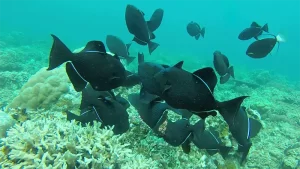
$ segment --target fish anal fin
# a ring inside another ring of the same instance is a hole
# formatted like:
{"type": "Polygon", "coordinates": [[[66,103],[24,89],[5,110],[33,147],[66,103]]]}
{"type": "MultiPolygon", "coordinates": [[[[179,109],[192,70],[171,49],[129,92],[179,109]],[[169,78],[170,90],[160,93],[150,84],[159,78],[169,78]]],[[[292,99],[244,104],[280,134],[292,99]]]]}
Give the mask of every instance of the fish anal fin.
{"type": "Polygon", "coordinates": [[[258,134],[262,127],[262,125],[258,120],[251,118],[249,118],[250,124],[250,138],[252,138],[256,136],[258,134]]]}
{"type": "Polygon", "coordinates": [[[70,80],[73,85],[74,89],[78,92],[83,90],[86,86],[87,85],[87,81],[79,74],[75,68],[72,63],[68,62],[67,64],[66,62],[66,71],[68,76],[70,80]]]}
{"type": "Polygon", "coordinates": [[[189,137],[181,146],[184,153],[189,154],[190,153],[191,147],[190,143],[191,141],[190,142],[189,137]]]}

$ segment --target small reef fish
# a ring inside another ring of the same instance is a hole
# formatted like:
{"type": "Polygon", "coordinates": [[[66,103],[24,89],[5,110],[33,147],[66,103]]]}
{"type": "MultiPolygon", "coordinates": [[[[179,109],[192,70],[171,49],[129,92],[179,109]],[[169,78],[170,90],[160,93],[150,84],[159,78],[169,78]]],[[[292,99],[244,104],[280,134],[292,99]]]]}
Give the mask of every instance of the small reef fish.
{"type": "Polygon", "coordinates": [[[249,151],[252,145],[252,143],[250,139],[254,137],[258,134],[262,127],[262,125],[258,120],[251,118],[249,118],[245,107],[243,106],[235,112],[227,112],[222,114],[222,115],[224,119],[227,123],[229,127],[230,132],[231,132],[233,137],[234,137],[238,144],[238,150],[243,153],[242,156],[241,160],[241,164],[245,161],[249,151]]]}
{"type": "Polygon", "coordinates": [[[102,123],[101,127],[108,126],[114,126],[113,130],[114,134],[121,134],[126,132],[129,128],[129,116],[126,110],[129,106],[128,101],[123,98],[119,96],[115,96],[113,92],[109,91],[95,91],[89,84],[82,92],[82,98],[80,107],[81,113],[80,117],[68,111],[67,112],[67,119],[72,120],[74,119],[84,124],[88,123],[93,124],[93,121],[98,121],[102,123]]]}
{"type": "Polygon", "coordinates": [[[215,69],[220,76],[220,84],[223,84],[226,83],[229,79],[231,75],[234,79],[234,71],[233,66],[230,66],[228,58],[223,54],[219,51],[216,51],[212,54],[214,55],[213,62],[215,69]]]}
{"type": "Polygon", "coordinates": [[[200,35],[204,38],[205,33],[205,29],[203,26],[202,30],[198,23],[191,21],[192,22],[188,23],[187,28],[186,28],[189,35],[193,37],[195,37],[196,40],[198,40],[200,36],[200,35]]]}
{"type": "Polygon", "coordinates": [[[274,37],[272,38],[265,38],[260,40],[254,41],[256,42],[251,43],[247,49],[246,54],[247,55],[252,58],[263,58],[270,54],[274,47],[275,47],[276,43],[278,43],[278,47],[277,49],[278,51],[280,42],[284,42],[285,41],[280,35],[274,36],[276,35],[270,35],[274,37]]]}
{"type": "Polygon", "coordinates": [[[153,33],[150,31],[144,17],[144,13],[133,5],[128,4],[126,8],[125,17],[126,23],[128,30],[134,37],[134,39],[132,40],[141,45],[148,45],[149,53],[151,54],[159,45],[160,44],[151,41],[154,37],[153,33]]]}
{"type": "Polygon", "coordinates": [[[200,149],[204,149],[211,155],[213,155],[219,152],[222,156],[225,159],[232,148],[232,147],[225,146],[221,141],[221,140],[218,135],[218,132],[211,128],[206,130],[204,130],[204,126],[200,126],[205,124],[199,123],[199,126],[195,126],[193,130],[192,138],[192,142],[194,143],[196,147],[200,149]]]}
{"type": "Polygon", "coordinates": [[[263,32],[269,32],[268,25],[269,24],[266,24],[262,27],[258,24],[256,22],[252,22],[249,28],[244,29],[240,34],[239,33],[238,39],[243,40],[248,40],[252,38],[256,38],[254,39],[258,40],[258,36],[262,35],[263,32]]]}
{"type": "Polygon", "coordinates": [[[111,52],[116,55],[125,59],[128,66],[134,59],[136,58],[134,57],[129,56],[129,49],[131,45],[132,44],[125,44],[119,37],[112,35],[107,35],[106,38],[106,44],[110,52],[111,52]]]}

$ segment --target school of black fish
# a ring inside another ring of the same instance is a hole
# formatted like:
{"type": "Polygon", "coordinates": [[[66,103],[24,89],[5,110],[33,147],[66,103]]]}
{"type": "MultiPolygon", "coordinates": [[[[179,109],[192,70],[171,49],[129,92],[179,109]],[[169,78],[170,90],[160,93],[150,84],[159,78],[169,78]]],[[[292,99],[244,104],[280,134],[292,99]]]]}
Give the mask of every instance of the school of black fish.
{"type": "MultiPolygon", "coordinates": [[[[113,131],[116,135],[127,132],[130,128],[129,117],[127,110],[131,105],[136,109],[143,122],[160,137],[172,146],[181,146],[183,151],[188,154],[191,150],[191,142],[200,149],[206,150],[209,155],[220,153],[225,159],[233,147],[225,146],[222,142],[217,131],[213,128],[205,128],[205,119],[209,116],[216,116],[218,112],[227,124],[232,135],[238,144],[238,150],[242,153],[240,163],[245,163],[249,151],[252,145],[251,138],[257,135],[263,126],[258,120],[248,117],[246,108],[241,105],[248,96],[242,96],[224,101],[218,101],[214,96],[214,90],[218,82],[216,71],[219,76],[219,83],[223,84],[230,80],[230,76],[235,79],[233,66],[229,62],[229,58],[219,50],[213,52],[213,67],[207,67],[190,72],[182,68],[184,61],[179,61],[174,65],[163,64],[145,61],[143,53],[138,53],[138,73],[127,71],[120,60],[124,59],[128,65],[136,58],[129,53],[131,43],[126,44],[118,37],[114,35],[106,35],[106,45],[111,53],[107,52],[105,45],[102,41],[95,40],[87,42],[83,50],[77,53],[72,53],[68,47],[55,35],[51,35],[53,39],[53,44],[50,53],[48,70],[50,71],[66,62],[66,72],[75,90],[83,93],[80,108],[82,114],[78,116],[66,110],[67,119],[80,121],[84,125],[98,121],[104,126],[114,126],[113,131]],[[113,89],[120,87],[132,87],[136,85],[141,85],[140,93],[130,93],[127,99],[113,93],[113,89]],[[168,117],[168,113],[178,113],[182,118],[176,121],[171,121],[168,117]],[[191,124],[189,118],[194,115],[199,118],[197,123],[191,124]]],[[[134,5],[128,4],[125,10],[125,19],[129,34],[133,35],[132,41],[143,46],[147,46],[150,54],[158,48],[159,44],[153,41],[156,37],[155,33],[163,22],[164,10],[160,8],[155,10],[149,20],[145,20],[145,14],[134,5]]],[[[262,58],[267,56],[273,49],[275,45],[284,40],[280,37],[269,33],[268,23],[261,27],[257,22],[253,22],[238,35],[239,40],[248,40],[252,39],[256,40],[248,46],[245,54],[253,58],[262,58]],[[260,38],[264,35],[269,35],[271,38],[260,38]]],[[[204,38],[206,28],[193,21],[186,25],[187,34],[199,41],[200,37],[204,38]]]]}

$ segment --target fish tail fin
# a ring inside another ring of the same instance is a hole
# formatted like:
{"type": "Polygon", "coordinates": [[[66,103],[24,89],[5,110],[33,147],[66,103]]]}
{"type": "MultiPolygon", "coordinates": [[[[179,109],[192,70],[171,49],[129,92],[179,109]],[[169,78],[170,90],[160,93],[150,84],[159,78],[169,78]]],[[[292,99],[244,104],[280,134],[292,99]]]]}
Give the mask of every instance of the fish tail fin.
{"type": "Polygon", "coordinates": [[[205,32],[205,27],[202,28],[200,33],[203,38],[204,38],[205,32]]]}
{"type": "Polygon", "coordinates": [[[231,150],[232,148],[233,147],[222,146],[221,148],[220,146],[219,152],[223,158],[223,159],[227,159],[226,158],[231,150]]]}
{"type": "Polygon", "coordinates": [[[230,77],[235,78],[234,74],[234,70],[233,66],[230,66],[228,70],[228,73],[232,76],[230,77]]]}
{"type": "Polygon", "coordinates": [[[200,33],[196,35],[195,38],[197,41],[200,37],[200,33]]]}
{"type": "Polygon", "coordinates": [[[249,144],[248,142],[248,144],[243,146],[239,145],[238,147],[238,151],[241,152],[242,152],[242,157],[240,162],[241,166],[245,161],[249,152],[250,149],[252,145],[251,141],[249,144]]]}
{"type": "Polygon", "coordinates": [[[150,41],[148,44],[149,53],[151,54],[159,45],[160,44],[150,41]]]}
{"type": "Polygon", "coordinates": [[[263,31],[268,32],[269,32],[268,26],[267,22],[262,28],[263,31]]]}
{"type": "Polygon", "coordinates": [[[71,61],[73,54],[65,44],[56,36],[52,34],[50,35],[52,36],[54,41],[53,42],[52,47],[50,52],[49,61],[49,65],[47,69],[47,70],[51,70],[59,66],[65,62],[70,61],[71,61]]]}
{"type": "Polygon", "coordinates": [[[219,112],[223,117],[228,115],[229,114],[233,115],[237,113],[239,110],[241,105],[245,98],[250,97],[248,96],[242,96],[240,97],[234,98],[234,99],[222,102],[219,102],[218,109],[219,112]]]}
{"type": "Polygon", "coordinates": [[[225,75],[220,77],[220,84],[224,84],[225,83],[229,80],[230,76],[230,75],[231,74],[227,73],[225,75]]]}
{"type": "Polygon", "coordinates": [[[138,53],[138,63],[140,64],[144,62],[144,54],[142,53],[138,53]]]}
{"type": "Polygon", "coordinates": [[[128,56],[126,59],[126,64],[128,65],[137,57],[134,57],[128,56]]]}

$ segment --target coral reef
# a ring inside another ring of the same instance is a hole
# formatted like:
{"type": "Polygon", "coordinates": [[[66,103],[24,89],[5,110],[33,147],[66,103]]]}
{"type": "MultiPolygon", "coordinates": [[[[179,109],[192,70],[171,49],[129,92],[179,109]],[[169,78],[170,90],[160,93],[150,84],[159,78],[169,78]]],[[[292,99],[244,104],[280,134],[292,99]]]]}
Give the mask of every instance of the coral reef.
{"type": "Polygon", "coordinates": [[[0,138],[2,138],[6,136],[6,131],[10,128],[15,124],[15,120],[8,114],[3,111],[0,110],[0,138]]]}
{"type": "Polygon", "coordinates": [[[114,135],[111,128],[105,129],[100,129],[100,123],[96,123],[92,126],[81,127],[74,122],[76,121],[68,122],[64,120],[52,119],[44,119],[42,118],[35,121],[28,120],[20,125],[16,124],[13,128],[8,131],[8,137],[2,139],[1,147],[2,155],[0,164],[5,168],[17,169],[18,168],[75,168],[73,167],[82,168],[140,168],[158,168],[157,164],[150,159],[146,159],[143,155],[134,154],[128,147],[128,144],[122,142],[123,136],[114,135]]]}
{"type": "Polygon", "coordinates": [[[19,94],[8,106],[12,108],[18,107],[25,108],[30,108],[34,109],[41,108],[49,108],[53,104],[65,93],[69,92],[69,82],[67,77],[64,71],[62,71],[63,67],[58,68],[52,71],[47,71],[46,68],[43,68],[30,78],[26,84],[22,87],[19,94]]]}

